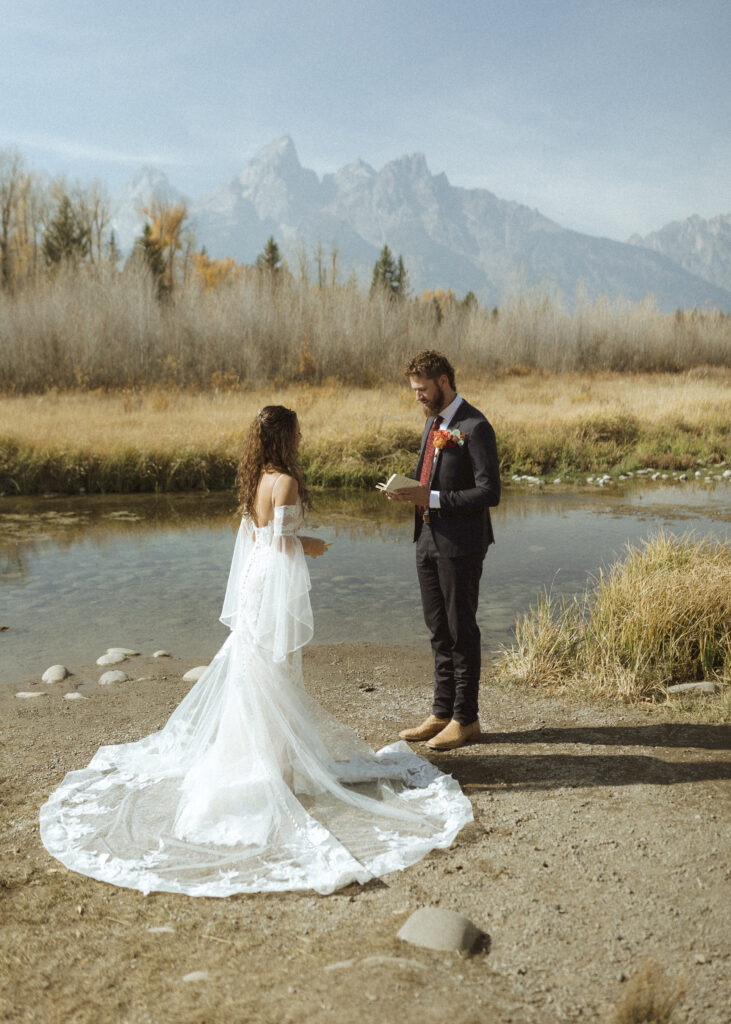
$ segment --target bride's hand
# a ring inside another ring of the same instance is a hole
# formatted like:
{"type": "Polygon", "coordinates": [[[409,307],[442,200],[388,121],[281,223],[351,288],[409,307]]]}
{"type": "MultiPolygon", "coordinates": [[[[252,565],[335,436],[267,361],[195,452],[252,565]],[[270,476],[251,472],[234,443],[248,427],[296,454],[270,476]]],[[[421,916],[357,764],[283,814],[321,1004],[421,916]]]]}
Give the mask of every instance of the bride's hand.
{"type": "Polygon", "coordinates": [[[302,545],[305,554],[313,558],[316,558],[324,554],[330,545],[320,538],[305,536],[300,537],[302,545]]]}

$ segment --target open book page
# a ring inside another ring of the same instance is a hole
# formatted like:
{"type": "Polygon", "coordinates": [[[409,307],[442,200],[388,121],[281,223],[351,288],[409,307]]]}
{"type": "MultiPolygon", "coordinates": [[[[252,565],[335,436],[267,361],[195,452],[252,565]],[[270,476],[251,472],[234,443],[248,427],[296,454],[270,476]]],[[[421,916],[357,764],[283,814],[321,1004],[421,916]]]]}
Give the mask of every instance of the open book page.
{"type": "Polygon", "coordinates": [[[419,486],[419,481],[406,477],[401,474],[395,473],[384,484],[383,482],[376,484],[376,488],[386,493],[391,493],[399,489],[419,486]]]}

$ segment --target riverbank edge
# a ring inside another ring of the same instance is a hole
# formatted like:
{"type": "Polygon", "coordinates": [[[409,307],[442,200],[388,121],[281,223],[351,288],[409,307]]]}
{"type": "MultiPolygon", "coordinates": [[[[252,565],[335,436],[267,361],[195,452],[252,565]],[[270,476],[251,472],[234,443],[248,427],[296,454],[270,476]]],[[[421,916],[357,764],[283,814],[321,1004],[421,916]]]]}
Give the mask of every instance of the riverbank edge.
{"type": "MultiPolygon", "coordinates": [[[[644,426],[633,417],[619,415],[575,421],[546,429],[509,427],[498,432],[501,479],[525,484],[587,482],[654,473],[677,479],[723,475],[731,445],[731,433],[726,423],[715,417],[699,429],[676,421],[644,426]]],[[[232,436],[217,446],[163,445],[143,449],[127,445],[99,451],[62,444],[37,446],[13,435],[0,436],[0,496],[23,496],[53,493],[66,494],[207,491],[231,490],[234,486],[242,438],[232,436]]],[[[303,447],[302,462],[311,487],[367,489],[397,472],[412,476],[418,456],[421,435],[396,428],[377,434],[345,439],[316,441],[303,447]]]]}

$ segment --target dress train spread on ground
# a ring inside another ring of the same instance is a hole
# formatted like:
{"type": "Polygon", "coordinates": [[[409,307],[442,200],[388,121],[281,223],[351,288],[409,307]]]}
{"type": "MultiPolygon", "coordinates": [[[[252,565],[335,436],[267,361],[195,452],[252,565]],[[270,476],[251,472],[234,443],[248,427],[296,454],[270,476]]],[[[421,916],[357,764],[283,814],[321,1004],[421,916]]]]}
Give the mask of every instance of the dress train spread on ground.
{"type": "Polygon", "coordinates": [[[277,507],[272,521],[260,529],[244,518],[239,529],[221,618],[232,631],[217,655],[161,730],[133,743],[101,747],[86,769],[70,772],[40,810],[41,837],[48,851],[69,868],[100,880],[146,892],[163,891],[221,897],[240,892],[311,889],[326,894],[354,881],[362,882],[412,864],[434,848],[447,847],[473,814],[457,782],[398,742],[375,753],[308,696],[303,686],[301,650],[313,634],[309,573],[297,532],[303,520],[300,503],[277,507]]]}

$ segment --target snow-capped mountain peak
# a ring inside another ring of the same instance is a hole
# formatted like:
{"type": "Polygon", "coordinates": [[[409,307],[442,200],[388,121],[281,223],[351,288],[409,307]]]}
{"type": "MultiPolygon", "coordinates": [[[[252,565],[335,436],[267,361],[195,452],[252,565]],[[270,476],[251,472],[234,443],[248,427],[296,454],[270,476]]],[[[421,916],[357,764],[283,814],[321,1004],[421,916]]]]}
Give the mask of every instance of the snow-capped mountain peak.
{"type": "MultiPolygon", "coordinates": [[[[630,244],[568,231],[536,210],[498,197],[487,190],[453,187],[443,173],[432,175],[423,153],[394,158],[378,171],[360,158],[323,178],[301,165],[292,139],[285,134],[260,150],[230,181],[189,206],[190,222],[199,245],[205,245],[210,255],[253,263],[270,235],[274,236],[286,258],[296,266],[303,251],[311,256],[317,248],[336,248],[341,276],[346,277],[353,271],[366,287],[384,242],[404,260],[415,293],[434,287],[453,288],[459,296],[471,289],[482,301],[499,304],[517,279],[526,288],[545,282],[560,289],[571,304],[580,280],[586,293],[639,301],[652,294],[663,311],[707,305],[731,310],[731,216],[705,221],[695,217],[642,239],[633,236],[630,244]]],[[[128,248],[141,229],[139,211],[153,196],[169,202],[181,199],[162,172],[144,167],[129,184],[115,206],[115,229],[120,247],[128,248]]]]}

